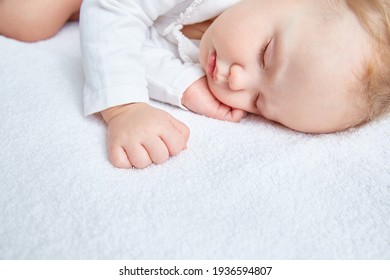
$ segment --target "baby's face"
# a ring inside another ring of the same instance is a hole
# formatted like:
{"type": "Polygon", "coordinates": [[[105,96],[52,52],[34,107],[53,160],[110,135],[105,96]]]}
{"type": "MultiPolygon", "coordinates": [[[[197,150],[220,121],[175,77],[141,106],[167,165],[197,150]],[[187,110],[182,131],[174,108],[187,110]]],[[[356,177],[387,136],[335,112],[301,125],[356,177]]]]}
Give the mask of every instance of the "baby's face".
{"type": "Polygon", "coordinates": [[[220,15],[208,29],[202,38],[200,48],[200,62],[207,75],[208,84],[215,97],[227,105],[260,115],[299,131],[316,133],[331,132],[344,129],[354,123],[366,113],[365,97],[359,90],[359,82],[363,74],[363,67],[369,52],[369,38],[352,11],[343,7],[330,9],[321,3],[327,1],[297,0],[243,0],[220,15]]]}

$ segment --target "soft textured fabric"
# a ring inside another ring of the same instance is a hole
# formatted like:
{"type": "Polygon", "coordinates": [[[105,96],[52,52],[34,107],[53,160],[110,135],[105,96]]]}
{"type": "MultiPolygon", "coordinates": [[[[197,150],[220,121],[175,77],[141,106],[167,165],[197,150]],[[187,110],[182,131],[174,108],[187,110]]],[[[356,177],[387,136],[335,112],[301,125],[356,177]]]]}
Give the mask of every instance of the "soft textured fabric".
{"type": "Polygon", "coordinates": [[[97,116],[83,117],[82,93],[84,81],[79,47],[77,23],[67,25],[55,38],[35,44],[23,43],[0,37],[0,259],[181,259],[375,259],[390,258],[390,117],[348,131],[326,135],[312,135],[295,132],[255,116],[249,116],[238,124],[210,119],[179,108],[156,102],[152,104],[164,109],[188,125],[191,131],[187,150],[162,165],[154,165],[144,170],[120,170],[112,167],[107,156],[106,125],[97,116]]]}
{"type": "Polygon", "coordinates": [[[84,92],[84,113],[88,115],[118,105],[134,102],[148,102],[149,98],[161,101],[184,108],[181,103],[181,99],[184,92],[190,85],[204,75],[199,63],[197,44],[185,37],[181,32],[183,25],[201,22],[214,17],[239,0],[139,0],[123,1],[101,0],[84,0],[81,11],[81,42],[86,80],[84,92]]]}

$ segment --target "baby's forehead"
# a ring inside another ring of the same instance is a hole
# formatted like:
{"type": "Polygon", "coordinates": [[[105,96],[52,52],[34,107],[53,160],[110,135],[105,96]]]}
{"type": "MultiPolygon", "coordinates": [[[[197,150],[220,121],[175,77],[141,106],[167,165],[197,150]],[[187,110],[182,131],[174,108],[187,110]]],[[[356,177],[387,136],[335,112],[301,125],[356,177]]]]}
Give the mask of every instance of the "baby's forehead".
{"type": "Polygon", "coordinates": [[[342,22],[338,24],[330,24],[330,31],[315,35],[315,41],[319,36],[323,36],[318,44],[312,42],[311,50],[313,56],[308,58],[308,67],[312,67],[311,71],[323,71],[325,82],[340,88],[346,88],[347,92],[352,91],[356,91],[356,89],[361,87],[362,82],[365,78],[369,64],[373,56],[373,47],[369,35],[360,24],[357,20],[351,20],[346,24],[342,22]],[[318,63],[310,59],[318,59],[318,63]]]}

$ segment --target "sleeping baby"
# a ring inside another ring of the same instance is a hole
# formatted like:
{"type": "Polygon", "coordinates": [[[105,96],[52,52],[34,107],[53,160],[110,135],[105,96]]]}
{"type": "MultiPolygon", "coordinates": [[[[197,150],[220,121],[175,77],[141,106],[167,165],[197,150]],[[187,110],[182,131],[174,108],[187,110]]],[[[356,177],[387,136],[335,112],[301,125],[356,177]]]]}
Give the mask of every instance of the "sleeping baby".
{"type": "MultiPolygon", "coordinates": [[[[310,133],[328,133],[342,130],[362,124],[388,113],[390,108],[389,71],[390,59],[389,6],[385,0],[316,0],[170,0],[154,1],[132,0],[125,1],[107,0],[83,0],[80,12],[81,45],[85,75],[84,102],[85,116],[100,112],[108,126],[109,158],[114,166],[121,168],[144,168],[153,163],[162,163],[187,147],[189,130],[187,126],[164,111],[149,105],[150,98],[174,105],[216,119],[238,122],[248,113],[256,114],[295,130],[310,133]]],[[[46,3],[45,9],[30,17],[40,24],[47,28],[34,29],[33,35],[27,32],[28,27],[14,17],[3,18],[4,13],[20,0],[2,0],[0,4],[0,33],[21,40],[31,41],[52,36],[68,19],[77,19],[81,1],[27,1],[46,3]],[[51,4],[62,7],[53,9],[54,20],[50,21],[49,10],[51,4]]]]}

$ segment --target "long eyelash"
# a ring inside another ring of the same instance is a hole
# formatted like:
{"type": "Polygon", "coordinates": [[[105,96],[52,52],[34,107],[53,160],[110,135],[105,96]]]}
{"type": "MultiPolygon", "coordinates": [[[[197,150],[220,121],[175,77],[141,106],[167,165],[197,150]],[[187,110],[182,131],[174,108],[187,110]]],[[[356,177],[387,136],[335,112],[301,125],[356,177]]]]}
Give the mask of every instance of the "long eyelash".
{"type": "Polygon", "coordinates": [[[264,56],[267,49],[271,41],[272,40],[269,40],[266,45],[262,48],[260,54],[260,58],[261,64],[264,69],[265,66],[265,61],[264,56]]]}

